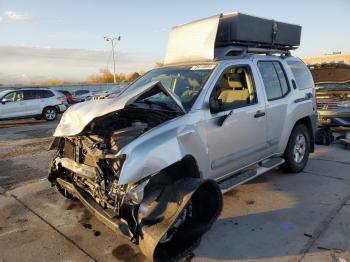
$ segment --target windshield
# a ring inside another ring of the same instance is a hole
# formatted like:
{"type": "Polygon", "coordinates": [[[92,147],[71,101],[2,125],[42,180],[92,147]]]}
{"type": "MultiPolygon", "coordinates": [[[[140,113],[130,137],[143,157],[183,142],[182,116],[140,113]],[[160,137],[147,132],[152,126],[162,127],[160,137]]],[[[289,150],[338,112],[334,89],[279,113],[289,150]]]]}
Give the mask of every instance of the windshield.
{"type": "MultiPolygon", "coordinates": [[[[182,104],[187,111],[191,108],[201,90],[215,67],[214,63],[207,65],[182,66],[159,68],[150,71],[130,85],[125,92],[136,89],[149,83],[155,81],[159,81],[166,88],[170,90],[178,96],[182,104]]],[[[147,98],[146,102],[150,102],[162,104],[166,104],[170,107],[176,106],[174,101],[163,93],[159,93],[147,98]]]]}
{"type": "Polygon", "coordinates": [[[0,99],[4,97],[3,96],[10,92],[12,90],[1,90],[0,93],[0,99]]]}

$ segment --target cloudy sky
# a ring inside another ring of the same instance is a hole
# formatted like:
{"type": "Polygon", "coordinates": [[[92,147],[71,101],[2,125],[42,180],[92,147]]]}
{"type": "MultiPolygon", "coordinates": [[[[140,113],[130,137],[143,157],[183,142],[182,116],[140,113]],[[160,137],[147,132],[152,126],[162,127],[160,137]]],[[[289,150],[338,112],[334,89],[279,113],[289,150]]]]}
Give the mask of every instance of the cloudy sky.
{"type": "Polygon", "coordinates": [[[103,36],[122,36],[122,40],[117,44],[117,72],[127,72],[150,69],[156,61],[162,61],[166,46],[169,31],[172,26],[223,12],[236,11],[303,25],[301,48],[295,53],[300,56],[307,56],[318,55],[334,51],[350,52],[350,37],[349,33],[350,17],[350,0],[303,0],[285,1],[282,5],[280,0],[253,0],[249,1],[227,0],[179,0],[175,1],[153,0],[137,0],[131,1],[123,0],[76,0],[72,1],[64,0],[0,0],[0,83],[9,82],[25,82],[55,80],[67,80],[80,81],[85,80],[92,74],[98,74],[100,68],[112,68],[110,45],[104,41],[103,36]]]}

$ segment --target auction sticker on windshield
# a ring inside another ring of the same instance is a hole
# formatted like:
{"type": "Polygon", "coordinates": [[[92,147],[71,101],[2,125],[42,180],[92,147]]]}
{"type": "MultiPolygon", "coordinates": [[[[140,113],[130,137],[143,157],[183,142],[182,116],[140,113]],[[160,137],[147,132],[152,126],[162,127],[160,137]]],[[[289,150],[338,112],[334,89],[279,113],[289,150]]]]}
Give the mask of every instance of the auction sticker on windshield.
{"type": "Polygon", "coordinates": [[[210,64],[212,65],[196,65],[191,67],[190,70],[210,70],[214,69],[216,65],[214,64],[210,64]]]}

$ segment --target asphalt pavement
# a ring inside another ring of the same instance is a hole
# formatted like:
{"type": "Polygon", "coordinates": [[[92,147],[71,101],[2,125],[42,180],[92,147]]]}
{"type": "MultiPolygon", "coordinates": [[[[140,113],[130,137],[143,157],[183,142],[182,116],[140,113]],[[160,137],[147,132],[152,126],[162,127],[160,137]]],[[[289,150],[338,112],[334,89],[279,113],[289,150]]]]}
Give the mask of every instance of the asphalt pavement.
{"type": "MultiPolygon", "coordinates": [[[[241,186],[225,195],[223,212],[211,230],[203,237],[201,242],[188,260],[197,261],[335,261],[343,262],[350,260],[350,150],[337,143],[328,146],[317,146],[304,172],[299,174],[286,174],[277,169],[253,180],[249,183],[241,186]]],[[[46,179],[48,164],[53,153],[46,150],[52,140],[51,136],[57,123],[30,120],[0,122],[0,261],[147,261],[138,248],[127,240],[112,232],[91,215],[78,201],[69,201],[60,196],[49,184],[46,179]]]]}

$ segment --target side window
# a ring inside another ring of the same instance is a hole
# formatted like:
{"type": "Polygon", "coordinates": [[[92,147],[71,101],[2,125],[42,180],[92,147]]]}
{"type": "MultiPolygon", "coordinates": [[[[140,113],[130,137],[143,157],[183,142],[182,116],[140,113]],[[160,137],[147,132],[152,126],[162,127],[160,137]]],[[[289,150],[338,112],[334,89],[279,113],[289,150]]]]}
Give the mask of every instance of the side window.
{"type": "Polygon", "coordinates": [[[287,63],[291,69],[292,72],[295,78],[296,84],[297,84],[297,88],[301,90],[311,88],[313,88],[314,84],[312,76],[309,69],[307,67],[302,61],[298,60],[287,60],[287,63]]]}
{"type": "Polygon", "coordinates": [[[24,100],[29,100],[36,99],[40,98],[39,95],[38,91],[34,90],[26,90],[24,91],[23,92],[24,100]]]}
{"type": "Polygon", "coordinates": [[[15,91],[17,92],[13,92],[9,93],[3,97],[3,100],[7,102],[11,102],[22,101],[23,99],[23,92],[21,91],[15,91]]]}
{"type": "Polygon", "coordinates": [[[277,74],[282,91],[282,96],[284,96],[289,92],[289,88],[287,80],[284,72],[280,63],[278,62],[274,62],[273,64],[277,73],[277,74]]]}
{"type": "Polygon", "coordinates": [[[40,98],[49,98],[54,96],[54,95],[51,91],[47,90],[40,90],[40,98]]]}
{"type": "Polygon", "coordinates": [[[267,97],[269,101],[278,99],[284,97],[290,90],[285,73],[280,63],[271,61],[259,61],[258,64],[258,68],[262,77],[264,84],[267,97]]]}
{"type": "Polygon", "coordinates": [[[257,103],[256,93],[251,72],[249,66],[242,66],[238,67],[231,67],[225,70],[218,80],[211,96],[219,100],[223,111],[227,110],[246,106],[251,105],[257,103]]]}

